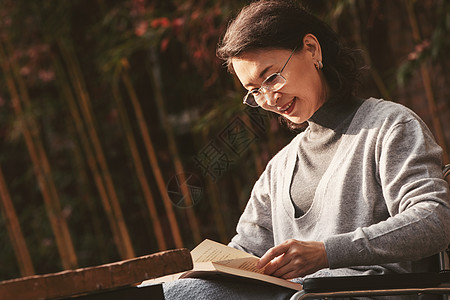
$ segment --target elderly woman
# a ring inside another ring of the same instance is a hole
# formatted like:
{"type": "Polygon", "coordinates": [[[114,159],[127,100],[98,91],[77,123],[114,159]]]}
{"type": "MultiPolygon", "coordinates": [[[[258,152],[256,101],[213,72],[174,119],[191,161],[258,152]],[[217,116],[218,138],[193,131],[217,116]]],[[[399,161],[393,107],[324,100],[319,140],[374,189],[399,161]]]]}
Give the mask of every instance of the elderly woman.
{"type": "MultiPolygon", "coordinates": [[[[336,35],[327,25],[310,14],[297,4],[281,0],[262,0],[245,7],[230,25],[218,49],[218,56],[226,61],[230,70],[248,91],[243,103],[279,114],[290,128],[306,128],[272,159],[254,186],[248,204],[239,221],[236,234],[229,245],[261,257],[259,263],[268,274],[288,279],[310,276],[332,276],[420,272],[430,271],[433,267],[430,257],[442,250],[450,243],[450,205],[448,185],[442,178],[441,148],[435,142],[429,130],[416,114],[399,104],[372,98],[363,100],[355,97],[354,89],[358,74],[353,51],[343,47],[336,35]]],[[[243,299],[286,298],[291,292],[278,287],[245,284],[243,289],[239,283],[215,278],[182,280],[165,286],[166,299],[182,294],[185,298],[230,298],[243,299]]]]}

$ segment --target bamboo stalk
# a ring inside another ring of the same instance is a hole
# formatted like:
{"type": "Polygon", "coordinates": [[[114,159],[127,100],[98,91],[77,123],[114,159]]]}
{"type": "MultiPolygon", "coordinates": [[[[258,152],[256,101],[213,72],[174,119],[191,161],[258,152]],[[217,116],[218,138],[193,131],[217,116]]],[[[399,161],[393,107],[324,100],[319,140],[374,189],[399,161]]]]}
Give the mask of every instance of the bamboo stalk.
{"type": "Polygon", "coordinates": [[[143,194],[147,204],[153,225],[153,229],[155,233],[159,249],[160,250],[166,250],[167,248],[158,214],[156,209],[155,202],[148,184],[148,180],[144,170],[142,161],[140,157],[136,141],[133,135],[128,117],[122,100],[117,82],[114,82],[112,92],[117,104],[122,123],[128,143],[135,167],[137,176],[140,183],[143,194]]]}
{"type": "Polygon", "coordinates": [[[214,219],[216,223],[216,227],[218,230],[219,237],[221,242],[226,244],[229,240],[229,238],[227,234],[227,228],[226,228],[222,212],[223,211],[220,206],[219,196],[220,194],[217,188],[217,185],[210,180],[208,180],[207,185],[207,189],[209,197],[207,198],[209,199],[212,206],[213,213],[214,215],[214,219]]]}
{"type": "Polygon", "coordinates": [[[151,76],[155,90],[155,100],[163,126],[166,132],[169,145],[169,150],[173,158],[176,172],[180,179],[179,182],[181,182],[180,188],[187,207],[186,211],[193,236],[196,243],[201,242],[201,236],[200,231],[193,207],[193,203],[190,192],[186,183],[185,173],[178,151],[177,146],[172,128],[169,123],[165,109],[162,88],[162,82],[160,69],[156,51],[154,47],[150,47],[149,51],[151,63],[151,76]]]}
{"type": "MultiPolygon", "coordinates": [[[[442,127],[435,100],[428,67],[426,65],[423,61],[420,64],[420,70],[424,87],[426,94],[428,106],[431,116],[434,130],[438,144],[442,147],[443,151],[443,157],[444,163],[449,163],[449,156],[446,143],[445,138],[442,127]]],[[[406,6],[411,27],[414,41],[416,43],[420,43],[422,39],[421,37],[416,15],[414,11],[414,5],[415,1],[411,0],[406,0],[406,6]]]]}
{"type": "MultiPolygon", "coordinates": [[[[27,119],[30,123],[29,129],[38,152],[39,158],[47,185],[50,193],[52,204],[57,214],[57,219],[62,234],[63,244],[70,268],[75,268],[78,264],[76,255],[70,233],[65,219],[61,214],[61,204],[57,190],[54,182],[50,164],[40,136],[38,128],[39,128],[33,118],[27,119]]],[[[12,62],[11,65],[11,69],[13,74],[16,78],[21,96],[25,106],[31,106],[31,103],[25,83],[20,75],[18,66],[12,62]]],[[[13,48],[9,40],[5,38],[6,44],[10,53],[13,53],[13,48]]]]}
{"type": "MultiPolygon", "coordinates": [[[[224,204],[220,200],[220,194],[217,188],[217,184],[215,184],[212,180],[208,179],[206,182],[206,190],[207,198],[212,206],[212,210],[214,217],[214,219],[221,243],[226,243],[229,241],[229,237],[227,233],[227,228],[225,224],[224,217],[224,211],[220,204],[224,204]]],[[[203,130],[202,139],[204,142],[207,138],[207,132],[203,130]]]]}
{"type": "Polygon", "coordinates": [[[109,197],[113,215],[117,224],[120,235],[119,253],[123,259],[126,259],[135,257],[134,251],[119,202],[106,161],[100,141],[98,137],[94,119],[92,111],[90,98],[86,90],[83,78],[75,55],[72,49],[63,42],[59,41],[59,47],[68,67],[69,72],[73,80],[74,88],[80,102],[81,111],[83,115],[83,119],[86,123],[87,131],[94,149],[95,156],[99,165],[102,177],[109,197]]]}
{"type": "Polygon", "coordinates": [[[4,177],[3,173],[0,166],[0,195],[2,207],[6,221],[6,225],[8,232],[17,260],[19,266],[20,272],[23,277],[28,276],[36,274],[35,273],[32,261],[26,243],[24,236],[23,236],[19,221],[10,196],[4,177]]]}
{"type": "MultiPolygon", "coordinates": [[[[44,201],[46,209],[55,238],[59,254],[64,268],[68,269],[76,267],[76,257],[71,240],[70,235],[68,235],[67,225],[64,219],[61,215],[59,200],[53,199],[54,193],[48,185],[53,182],[47,169],[40,163],[49,162],[46,158],[45,152],[40,151],[35,144],[33,137],[33,132],[29,129],[31,125],[24,121],[22,128],[22,133],[33,164],[34,169],[44,201]]],[[[0,60],[5,76],[7,84],[11,97],[14,111],[18,118],[25,120],[20,102],[19,93],[15,85],[12,73],[16,73],[7,60],[3,47],[0,42],[0,60]]],[[[26,90],[22,86],[22,96],[27,97],[26,90]]],[[[34,135],[37,129],[35,125],[34,135]]]]}
{"type": "MultiPolygon", "coordinates": [[[[94,201],[91,202],[92,196],[88,189],[89,189],[89,182],[88,173],[85,166],[82,151],[79,145],[75,140],[73,148],[74,165],[79,183],[77,185],[78,188],[80,201],[81,201],[83,206],[87,207],[92,225],[90,225],[93,229],[97,244],[100,247],[105,244],[105,231],[97,215],[97,211],[94,204],[94,201]]],[[[73,136],[77,136],[76,130],[74,127],[72,119],[68,118],[66,122],[69,129],[69,134],[73,136]]],[[[65,86],[67,87],[67,81],[65,86]]]]}
{"type": "MultiPolygon", "coordinates": [[[[361,33],[354,31],[353,37],[358,48],[362,50],[361,52],[364,60],[365,64],[370,66],[370,73],[374,82],[378,89],[383,99],[391,100],[392,98],[388,89],[382,79],[378,71],[373,67],[371,58],[368,51],[361,38],[361,33]]],[[[357,29],[362,28],[359,19],[359,15],[356,9],[356,2],[351,2],[350,6],[353,17],[354,26],[353,27],[357,29]]]]}
{"type": "Polygon", "coordinates": [[[122,73],[122,80],[127,90],[132,103],[143,140],[150,163],[152,167],[152,170],[156,180],[158,188],[162,197],[172,234],[176,247],[179,248],[183,247],[183,244],[178,224],[172,205],[162,174],[156,155],[148,128],[144,117],[140,103],[128,73],[129,64],[127,60],[123,58],[122,63],[124,70],[122,73]]]}
{"type": "Polygon", "coordinates": [[[61,86],[62,92],[69,105],[69,109],[71,113],[83,150],[86,156],[87,162],[93,176],[95,185],[96,185],[104,210],[108,219],[113,236],[113,238],[120,255],[122,256],[121,252],[123,247],[121,240],[122,240],[120,231],[115,218],[111,204],[107,194],[105,186],[92,149],[84,127],[80,113],[79,113],[77,105],[61,66],[55,59],[54,61],[55,69],[59,79],[61,82],[61,86]]]}

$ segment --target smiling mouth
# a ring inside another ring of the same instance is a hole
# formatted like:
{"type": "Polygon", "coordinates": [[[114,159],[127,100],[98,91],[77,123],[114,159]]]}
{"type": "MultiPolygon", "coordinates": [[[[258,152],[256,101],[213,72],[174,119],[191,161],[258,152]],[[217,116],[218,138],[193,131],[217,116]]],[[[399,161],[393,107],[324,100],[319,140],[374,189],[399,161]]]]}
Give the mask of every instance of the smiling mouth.
{"type": "Polygon", "coordinates": [[[283,113],[287,111],[293,104],[296,98],[293,99],[293,100],[286,105],[281,109],[278,110],[283,113]]]}

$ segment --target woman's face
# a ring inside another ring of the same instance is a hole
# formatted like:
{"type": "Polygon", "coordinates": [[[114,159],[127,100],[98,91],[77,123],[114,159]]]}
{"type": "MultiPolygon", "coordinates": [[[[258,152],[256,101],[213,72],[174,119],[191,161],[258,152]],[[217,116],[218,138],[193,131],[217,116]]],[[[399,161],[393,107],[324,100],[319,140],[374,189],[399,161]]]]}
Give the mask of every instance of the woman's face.
{"type": "MultiPolygon", "coordinates": [[[[268,91],[264,101],[259,103],[262,108],[269,111],[272,111],[285,117],[296,124],[300,124],[308,120],[323,104],[326,100],[328,91],[328,87],[321,71],[314,66],[318,59],[321,61],[320,45],[313,46],[307,39],[303,49],[294,53],[281,74],[286,80],[286,84],[276,92],[268,91]]],[[[273,73],[280,72],[292,52],[291,50],[276,50],[260,50],[247,52],[231,60],[232,66],[238,78],[244,87],[249,91],[260,87],[264,80],[273,73]]]]}

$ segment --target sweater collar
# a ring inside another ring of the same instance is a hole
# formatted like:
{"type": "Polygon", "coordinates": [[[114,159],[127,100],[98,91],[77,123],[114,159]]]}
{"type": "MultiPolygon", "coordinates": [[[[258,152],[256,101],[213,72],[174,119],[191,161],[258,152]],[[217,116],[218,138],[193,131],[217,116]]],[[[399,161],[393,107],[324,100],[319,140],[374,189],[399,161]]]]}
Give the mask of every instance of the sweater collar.
{"type": "Polygon", "coordinates": [[[318,109],[308,121],[309,126],[312,130],[322,128],[326,128],[334,130],[338,129],[339,125],[343,123],[347,118],[351,116],[355,113],[357,108],[361,105],[362,101],[356,98],[349,101],[341,101],[336,98],[330,98],[318,109]]]}

